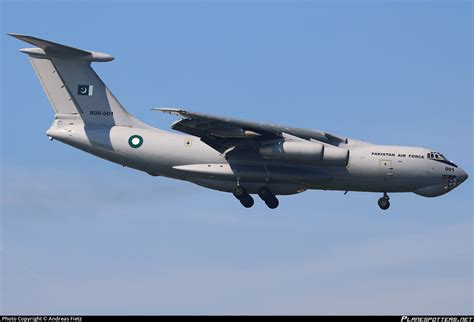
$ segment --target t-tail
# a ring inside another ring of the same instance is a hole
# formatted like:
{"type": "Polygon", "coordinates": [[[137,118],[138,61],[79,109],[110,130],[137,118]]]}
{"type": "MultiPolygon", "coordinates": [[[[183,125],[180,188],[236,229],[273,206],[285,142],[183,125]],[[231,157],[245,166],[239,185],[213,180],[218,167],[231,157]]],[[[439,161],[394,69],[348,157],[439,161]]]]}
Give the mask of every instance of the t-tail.
{"type": "Polygon", "coordinates": [[[55,113],[55,121],[52,127],[61,127],[61,123],[68,122],[83,123],[85,127],[110,126],[149,127],[135,118],[127,112],[92,68],[90,62],[107,62],[115,59],[107,54],[79,49],[30,36],[12,33],[7,34],[37,47],[21,49],[20,51],[27,54],[49,100],[55,113]]]}

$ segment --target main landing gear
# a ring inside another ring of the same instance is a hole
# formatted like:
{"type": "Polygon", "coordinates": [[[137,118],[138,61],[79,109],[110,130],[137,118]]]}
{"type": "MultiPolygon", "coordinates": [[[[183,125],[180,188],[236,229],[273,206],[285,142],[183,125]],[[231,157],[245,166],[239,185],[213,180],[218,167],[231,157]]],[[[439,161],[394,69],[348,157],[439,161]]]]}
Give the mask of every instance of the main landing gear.
{"type": "Polygon", "coordinates": [[[258,192],[259,197],[261,198],[270,209],[274,209],[278,207],[279,203],[278,199],[275,196],[268,187],[263,186],[263,187],[260,188],[258,192]]]}
{"type": "Polygon", "coordinates": [[[389,198],[387,194],[388,193],[384,193],[383,197],[382,197],[378,200],[378,204],[381,209],[383,210],[387,210],[390,206],[389,198]]]}
{"type": "MultiPolygon", "coordinates": [[[[259,196],[265,203],[270,209],[274,209],[278,207],[279,203],[278,199],[274,195],[269,188],[264,186],[259,189],[258,194],[259,196]]],[[[233,194],[240,202],[244,207],[249,208],[254,205],[254,200],[246,190],[241,185],[237,185],[233,192],[233,194]]]]}
{"type": "Polygon", "coordinates": [[[242,186],[239,185],[234,189],[233,194],[241,203],[243,206],[247,208],[251,208],[254,204],[254,200],[247,192],[242,186]]]}

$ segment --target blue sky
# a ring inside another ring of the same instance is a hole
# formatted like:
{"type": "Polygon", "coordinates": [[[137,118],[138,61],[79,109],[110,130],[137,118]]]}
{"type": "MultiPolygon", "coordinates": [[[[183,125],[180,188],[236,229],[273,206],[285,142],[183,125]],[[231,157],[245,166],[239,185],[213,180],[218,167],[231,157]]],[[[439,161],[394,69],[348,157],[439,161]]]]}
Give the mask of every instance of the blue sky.
{"type": "Polygon", "coordinates": [[[2,1],[1,156],[1,313],[110,314],[408,314],[473,314],[473,228],[472,179],[445,196],[429,199],[410,194],[393,194],[390,211],[382,212],[376,204],[379,194],[312,191],[282,199],[278,211],[270,211],[259,201],[251,210],[245,209],[230,195],[163,178],[157,178],[98,159],[45,137],[54,115],[25,55],[17,50],[29,46],[4,35],[8,32],[26,33],[81,48],[111,53],[117,60],[93,66],[128,111],[149,123],[166,130],[175,118],[149,111],[152,106],[178,106],[201,112],[322,130],[376,143],[424,146],[440,151],[473,175],[472,90],[472,4],[468,2],[377,2],[373,1],[301,2],[212,2],[2,1]]]}

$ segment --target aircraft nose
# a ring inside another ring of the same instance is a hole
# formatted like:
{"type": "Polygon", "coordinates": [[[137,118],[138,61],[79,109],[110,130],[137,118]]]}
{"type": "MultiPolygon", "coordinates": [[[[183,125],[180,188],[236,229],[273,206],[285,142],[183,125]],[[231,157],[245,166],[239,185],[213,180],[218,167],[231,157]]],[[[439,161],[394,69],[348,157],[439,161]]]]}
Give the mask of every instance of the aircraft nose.
{"type": "Polygon", "coordinates": [[[458,176],[459,180],[461,183],[467,180],[468,176],[468,175],[463,169],[459,169],[459,174],[458,176]]]}

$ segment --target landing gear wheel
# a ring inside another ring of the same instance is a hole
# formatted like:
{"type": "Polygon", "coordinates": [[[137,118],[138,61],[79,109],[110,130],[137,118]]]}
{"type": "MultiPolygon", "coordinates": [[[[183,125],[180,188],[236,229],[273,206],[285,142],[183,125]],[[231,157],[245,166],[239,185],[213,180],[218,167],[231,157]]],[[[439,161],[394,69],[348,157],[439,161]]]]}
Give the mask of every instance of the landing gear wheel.
{"type": "Polygon", "coordinates": [[[265,200],[271,197],[274,197],[273,193],[272,193],[268,187],[263,186],[258,190],[258,194],[262,200],[265,200]]]}
{"type": "Polygon", "coordinates": [[[254,204],[254,200],[247,192],[242,186],[239,185],[234,189],[233,194],[240,202],[243,206],[247,208],[251,208],[254,204]]]}
{"type": "Polygon", "coordinates": [[[262,187],[261,187],[258,192],[259,197],[261,198],[270,209],[274,209],[278,207],[279,206],[279,202],[278,200],[268,187],[264,187],[266,186],[262,187]]]}
{"type": "Polygon", "coordinates": [[[234,189],[233,194],[236,198],[240,200],[240,199],[246,195],[248,195],[246,191],[242,186],[239,185],[234,189]]]}
{"type": "Polygon", "coordinates": [[[279,202],[277,198],[275,197],[274,197],[271,199],[265,200],[265,204],[271,209],[275,209],[279,206],[279,202]]]}
{"type": "Polygon", "coordinates": [[[379,199],[378,202],[379,207],[383,210],[387,210],[390,206],[390,203],[388,198],[387,197],[383,197],[379,199]]]}
{"type": "Polygon", "coordinates": [[[254,199],[249,195],[245,195],[245,196],[240,199],[239,199],[241,204],[246,208],[251,208],[254,204],[254,199]]]}

